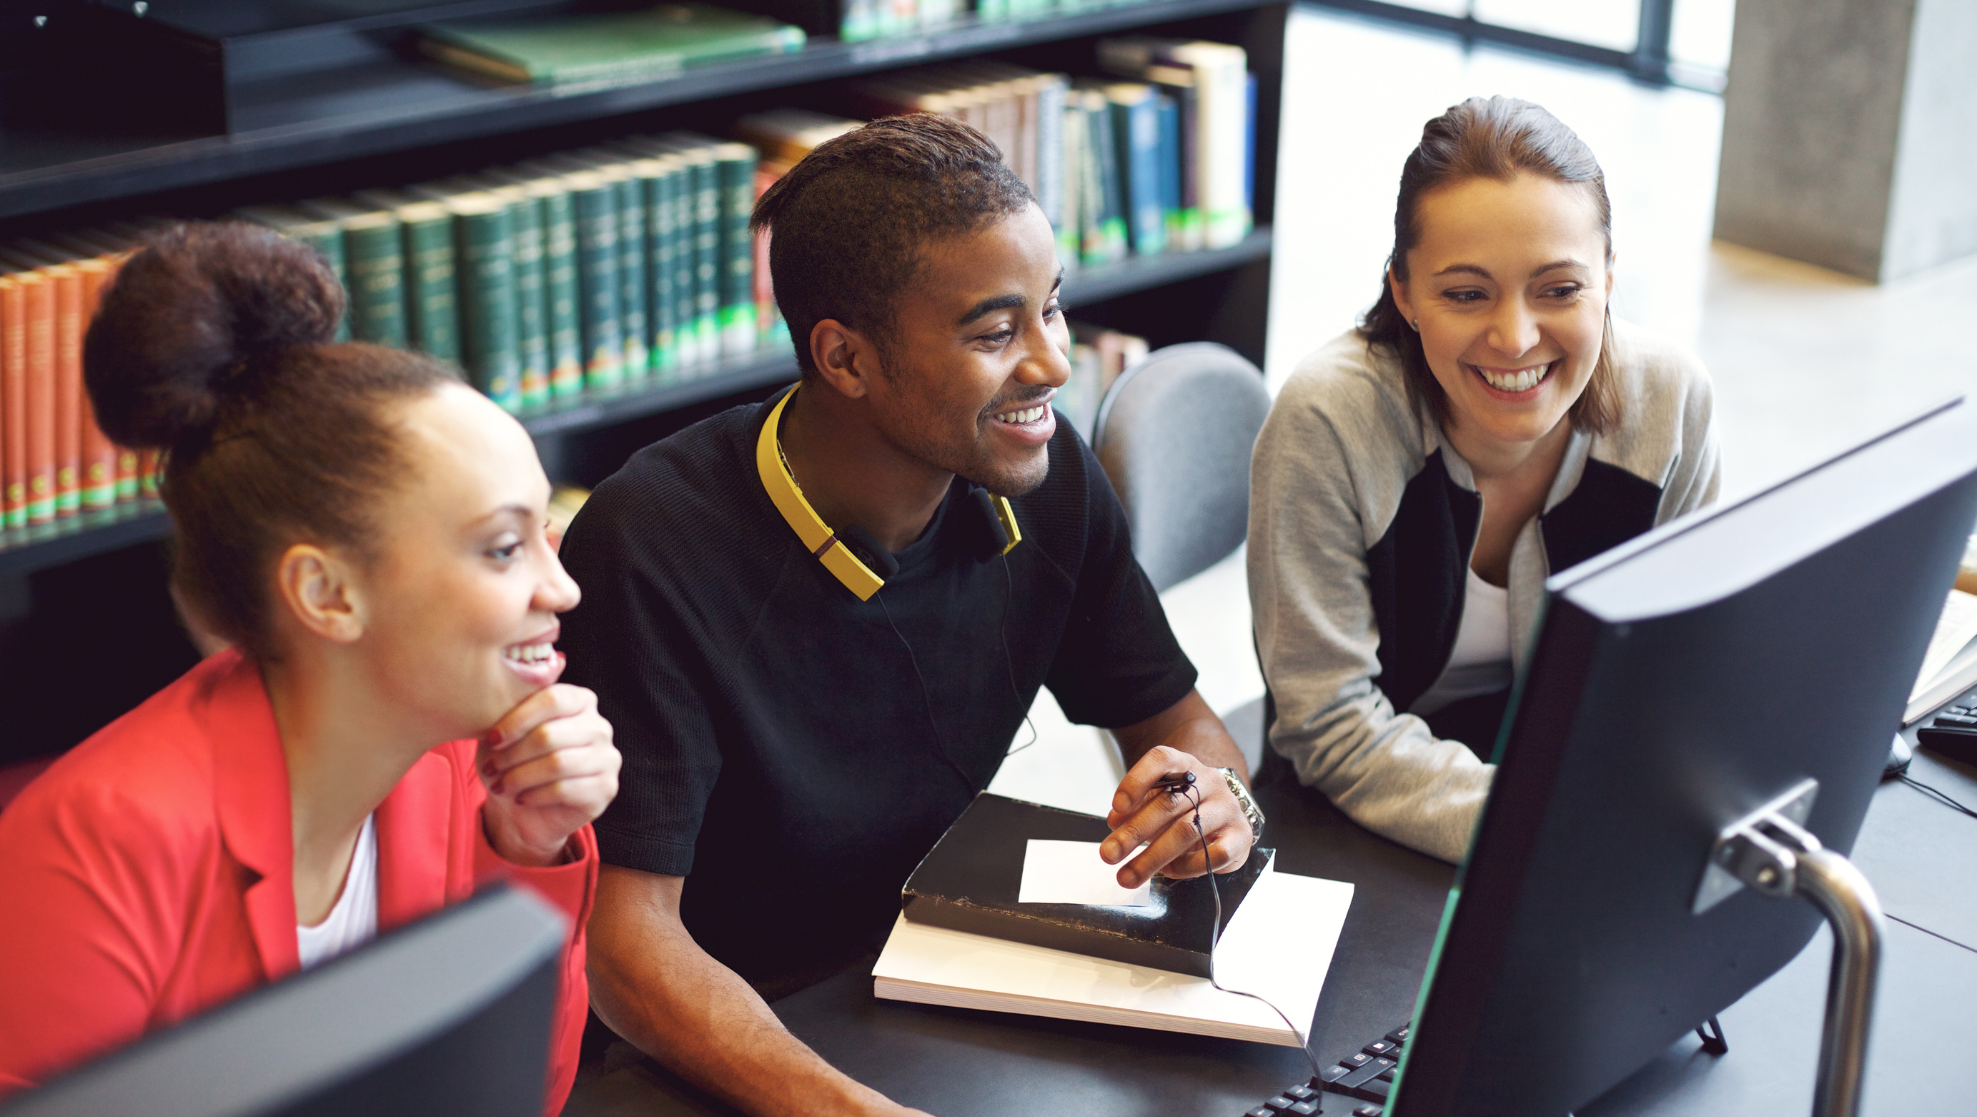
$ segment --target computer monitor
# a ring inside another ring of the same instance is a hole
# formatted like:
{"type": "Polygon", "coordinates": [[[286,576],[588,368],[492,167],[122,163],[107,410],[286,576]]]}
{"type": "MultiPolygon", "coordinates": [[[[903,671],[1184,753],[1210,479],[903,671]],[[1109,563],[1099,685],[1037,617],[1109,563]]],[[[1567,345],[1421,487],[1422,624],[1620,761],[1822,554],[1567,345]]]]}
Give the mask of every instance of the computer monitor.
{"type": "Polygon", "coordinates": [[[157,1117],[301,1117],[420,1115],[424,1117],[540,1117],[566,918],[525,891],[496,887],[315,969],[260,989],[186,1023],[153,1035],[0,1106],[5,1117],[99,1117],[124,1114],[157,1117]]]}
{"type": "Polygon", "coordinates": [[[1746,888],[1697,914],[1698,889],[1720,831],[1811,777],[1818,788],[1804,826],[1830,849],[1851,850],[1977,512],[1977,408],[1957,400],[1750,498],[1672,523],[1552,578],[1539,637],[1496,746],[1497,775],[1470,854],[1458,873],[1387,1112],[1390,1117],[1560,1117],[1605,1092],[1784,966],[1807,945],[1821,919],[1809,903],[1768,899],[1746,888]]]}

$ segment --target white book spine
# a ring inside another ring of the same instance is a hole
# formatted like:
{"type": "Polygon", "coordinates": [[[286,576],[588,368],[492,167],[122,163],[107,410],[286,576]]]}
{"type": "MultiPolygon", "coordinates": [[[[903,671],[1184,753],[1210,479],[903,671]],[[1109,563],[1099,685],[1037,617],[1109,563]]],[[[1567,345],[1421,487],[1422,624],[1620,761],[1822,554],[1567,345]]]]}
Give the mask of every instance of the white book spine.
{"type": "Polygon", "coordinates": [[[1064,106],[1067,83],[1063,75],[1051,75],[1039,84],[1036,97],[1036,180],[1032,185],[1040,206],[1054,228],[1063,229],[1064,106]]]}
{"type": "Polygon", "coordinates": [[[1246,51],[1226,44],[1198,42],[1175,47],[1174,58],[1194,65],[1198,80],[1197,180],[1207,248],[1223,248],[1239,243],[1250,229],[1253,222],[1244,198],[1244,161],[1248,112],[1246,51]]]}

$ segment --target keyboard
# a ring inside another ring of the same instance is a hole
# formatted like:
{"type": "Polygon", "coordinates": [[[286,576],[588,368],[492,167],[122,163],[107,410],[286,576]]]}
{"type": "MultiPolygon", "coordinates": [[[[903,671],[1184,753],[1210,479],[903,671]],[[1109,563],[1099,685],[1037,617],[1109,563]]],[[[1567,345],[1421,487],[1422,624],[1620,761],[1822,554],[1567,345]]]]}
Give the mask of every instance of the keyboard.
{"type": "Polygon", "coordinates": [[[1400,1025],[1305,1083],[1290,1088],[1245,1112],[1244,1117],[1305,1117],[1326,1112],[1320,1105],[1324,1094],[1334,1094],[1351,1109],[1333,1108],[1334,1113],[1348,1113],[1355,1117],[1382,1117],[1396,1068],[1410,1031],[1411,1023],[1400,1025]]]}
{"type": "Polygon", "coordinates": [[[1946,707],[1939,711],[1929,725],[1918,730],[1917,736],[1919,743],[1935,752],[1966,763],[1977,763],[1977,705],[1961,704],[1946,707]]]}

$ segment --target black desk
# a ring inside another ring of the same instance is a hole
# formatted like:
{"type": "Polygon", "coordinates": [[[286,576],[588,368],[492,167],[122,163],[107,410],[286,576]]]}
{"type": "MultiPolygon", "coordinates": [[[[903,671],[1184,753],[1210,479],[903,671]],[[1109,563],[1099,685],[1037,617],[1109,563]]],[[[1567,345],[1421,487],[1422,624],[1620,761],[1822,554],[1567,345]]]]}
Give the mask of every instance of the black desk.
{"type": "MultiPolygon", "coordinates": [[[[1149,1031],[882,1001],[872,997],[869,972],[861,967],[774,1003],[790,1030],[836,1066],[901,1102],[943,1117],[1061,1113],[1110,1117],[1233,1117],[1310,1072],[1294,1049],[1149,1031]]],[[[1977,819],[1964,817],[1897,782],[1880,789],[1854,855],[1874,884],[1891,919],[1864,1110],[1871,1115],[1959,1113],[1977,1109],[1977,1062],[1967,1050],[1977,1025],[1977,819]]],[[[1411,1016],[1453,869],[1378,838],[1348,820],[1313,792],[1266,786],[1260,793],[1283,871],[1353,882],[1358,887],[1312,1026],[1314,1052],[1327,1064],[1411,1016]]],[[[1579,1116],[1775,1114],[1798,1117],[1809,1112],[1830,947],[1823,931],[1796,961],[1721,1016],[1732,1054],[1712,1060],[1687,1039],[1579,1116]]],[[[607,1066],[584,1074],[565,1113],[577,1117],[733,1114],[619,1044],[607,1066]]],[[[1918,755],[1915,776],[1977,805],[1977,772],[1918,755]]],[[[1332,1097],[1324,1112],[1344,1114],[1351,1108],[1332,1097]]]]}

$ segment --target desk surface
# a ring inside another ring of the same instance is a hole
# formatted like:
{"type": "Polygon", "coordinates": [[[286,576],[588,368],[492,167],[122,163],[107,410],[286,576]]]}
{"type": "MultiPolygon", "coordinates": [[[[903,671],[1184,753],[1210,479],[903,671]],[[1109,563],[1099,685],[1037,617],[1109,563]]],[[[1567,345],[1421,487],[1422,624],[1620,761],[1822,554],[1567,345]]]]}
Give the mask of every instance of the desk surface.
{"type": "MultiPolygon", "coordinates": [[[[841,1069],[903,1103],[946,1117],[1059,1113],[1116,1117],[1233,1117],[1310,1072],[1294,1049],[1149,1031],[876,1000],[863,967],[775,1002],[774,1009],[792,1032],[841,1069]]],[[[1902,783],[1881,788],[1853,853],[1891,916],[1866,1097],[1866,1114],[1964,1112],[1977,1094],[1977,1063],[1966,1050],[1977,1025],[1977,889],[1971,889],[1970,865],[1977,864],[1977,820],[1962,816],[1902,783]]],[[[1266,787],[1260,791],[1282,871],[1354,882],[1358,888],[1312,1026],[1314,1053],[1327,1064],[1410,1016],[1454,870],[1365,832],[1314,792],[1266,787]]],[[[1809,1113],[1830,945],[1823,931],[1794,962],[1721,1016],[1732,1054],[1712,1060],[1686,1039],[1579,1116],[1809,1113]]],[[[605,1065],[585,1072],[565,1113],[571,1117],[660,1117],[733,1114],[620,1044],[605,1065]]],[[[1977,772],[1918,754],[1914,776],[1977,805],[1977,772]]],[[[1326,1113],[1348,1111],[1334,1100],[1326,1113]]]]}

